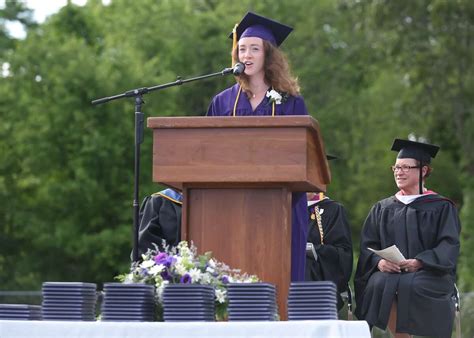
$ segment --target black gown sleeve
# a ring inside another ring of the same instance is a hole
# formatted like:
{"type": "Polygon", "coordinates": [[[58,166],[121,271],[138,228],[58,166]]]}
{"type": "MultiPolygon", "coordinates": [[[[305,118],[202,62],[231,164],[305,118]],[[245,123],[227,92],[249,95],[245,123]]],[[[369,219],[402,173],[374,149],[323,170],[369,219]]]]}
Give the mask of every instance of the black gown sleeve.
{"type": "Polygon", "coordinates": [[[423,262],[423,269],[437,271],[444,273],[449,273],[454,274],[460,249],[460,242],[459,238],[461,226],[458,214],[455,206],[450,202],[445,201],[443,204],[442,209],[437,218],[433,220],[433,226],[435,226],[437,235],[436,237],[435,244],[432,248],[421,252],[416,255],[415,258],[423,262]]]}
{"type": "Polygon", "coordinates": [[[143,254],[149,249],[156,249],[155,244],[159,250],[163,250],[163,241],[170,246],[174,246],[178,244],[180,240],[181,218],[181,205],[165,198],[159,195],[153,195],[145,198],[141,206],[139,216],[139,255],[143,254]]]}
{"type": "Polygon", "coordinates": [[[369,278],[378,269],[377,267],[378,263],[382,258],[367,249],[369,247],[377,250],[382,249],[377,225],[381,207],[379,203],[376,203],[371,209],[364,223],[361,234],[360,245],[360,254],[355,274],[354,281],[356,304],[356,316],[359,316],[357,311],[362,303],[362,297],[369,278]]]}

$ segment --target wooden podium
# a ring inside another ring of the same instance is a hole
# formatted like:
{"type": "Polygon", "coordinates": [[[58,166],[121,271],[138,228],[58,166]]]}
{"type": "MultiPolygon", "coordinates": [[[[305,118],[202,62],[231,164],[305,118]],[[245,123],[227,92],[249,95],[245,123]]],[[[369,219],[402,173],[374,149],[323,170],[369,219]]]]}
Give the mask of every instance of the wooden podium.
{"type": "Polygon", "coordinates": [[[251,116],[247,117],[154,117],[148,119],[148,127],[153,129],[153,181],[182,190],[184,195],[182,222],[182,239],[194,242],[200,252],[212,251],[215,257],[231,267],[258,276],[261,280],[277,285],[278,303],[281,319],[286,319],[286,304],[291,272],[291,195],[292,191],[324,191],[331,178],[317,121],[309,116],[291,116],[263,117],[251,116]]]}

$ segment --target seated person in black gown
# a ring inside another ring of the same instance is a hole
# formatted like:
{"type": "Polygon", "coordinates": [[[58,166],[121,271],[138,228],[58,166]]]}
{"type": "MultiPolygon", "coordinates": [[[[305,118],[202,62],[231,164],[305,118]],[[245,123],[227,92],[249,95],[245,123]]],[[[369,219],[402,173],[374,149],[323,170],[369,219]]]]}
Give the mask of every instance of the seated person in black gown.
{"type": "Polygon", "coordinates": [[[393,170],[395,182],[399,190],[396,194],[378,202],[373,206],[366,220],[361,233],[360,254],[355,277],[356,315],[358,319],[365,320],[372,326],[376,326],[384,330],[388,327],[395,337],[424,336],[451,337],[455,308],[451,298],[454,288],[457,259],[460,251],[460,224],[456,207],[452,201],[424,187],[425,178],[431,173],[430,160],[435,157],[439,147],[434,145],[412,141],[396,139],[391,149],[399,152],[393,170]],[[379,250],[390,247],[395,244],[406,259],[399,261],[387,260],[372,252],[368,248],[379,250]]]}
{"type": "Polygon", "coordinates": [[[155,249],[155,244],[161,251],[163,248],[163,241],[170,246],[175,246],[180,242],[182,198],[182,194],[172,189],[166,189],[145,198],[141,205],[139,219],[139,255],[143,254],[149,249],[155,249]]]}
{"type": "Polygon", "coordinates": [[[333,281],[337,287],[337,306],[339,311],[343,306],[343,302],[340,293],[346,291],[348,287],[348,283],[352,272],[353,260],[352,244],[350,228],[344,207],[339,203],[327,197],[322,193],[308,193],[308,212],[310,216],[307,241],[313,245],[315,254],[308,250],[306,258],[305,277],[305,281],[333,281]]]}

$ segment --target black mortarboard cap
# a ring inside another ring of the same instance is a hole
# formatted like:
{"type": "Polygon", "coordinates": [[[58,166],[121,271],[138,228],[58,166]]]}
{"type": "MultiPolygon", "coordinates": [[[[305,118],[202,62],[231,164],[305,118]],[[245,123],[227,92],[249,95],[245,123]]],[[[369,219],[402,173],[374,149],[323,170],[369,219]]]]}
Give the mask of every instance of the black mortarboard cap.
{"type": "MultiPolygon", "coordinates": [[[[238,41],[243,37],[259,37],[279,47],[283,41],[284,41],[294,28],[278,22],[256,14],[252,12],[248,12],[237,26],[236,31],[238,41]]],[[[233,39],[233,32],[228,36],[233,39]]]]}
{"type": "Polygon", "coordinates": [[[396,158],[409,158],[414,159],[420,161],[419,176],[419,193],[423,195],[422,170],[423,165],[430,164],[431,158],[435,158],[436,155],[440,147],[436,145],[425,143],[407,140],[395,139],[392,146],[391,150],[399,152],[396,158]]]}
{"type": "Polygon", "coordinates": [[[412,158],[422,162],[424,164],[428,164],[431,162],[431,158],[435,157],[440,147],[436,145],[407,140],[395,139],[392,146],[391,150],[399,152],[397,158],[412,158]]]}

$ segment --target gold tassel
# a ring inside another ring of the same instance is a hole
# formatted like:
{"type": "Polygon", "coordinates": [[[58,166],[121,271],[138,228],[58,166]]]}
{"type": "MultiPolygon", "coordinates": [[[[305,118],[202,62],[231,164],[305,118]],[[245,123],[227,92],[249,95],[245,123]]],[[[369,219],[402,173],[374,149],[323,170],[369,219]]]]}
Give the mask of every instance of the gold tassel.
{"type": "Polygon", "coordinates": [[[232,54],[232,62],[231,66],[232,68],[237,61],[237,60],[234,59],[234,55],[233,52],[237,45],[237,31],[238,23],[236,23],[232,31],[233,37],[232,54]]]}

